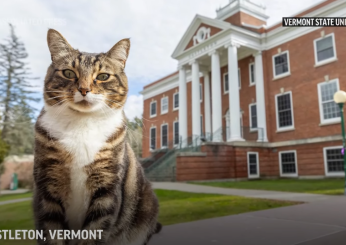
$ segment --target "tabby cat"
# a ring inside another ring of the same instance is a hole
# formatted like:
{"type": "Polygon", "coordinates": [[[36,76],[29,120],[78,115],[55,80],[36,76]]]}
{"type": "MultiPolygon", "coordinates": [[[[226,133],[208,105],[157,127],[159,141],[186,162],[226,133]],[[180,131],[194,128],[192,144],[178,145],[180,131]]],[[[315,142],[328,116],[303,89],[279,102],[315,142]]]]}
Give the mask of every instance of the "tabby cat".
{"type": "Polygon", "coordinates": [[[102,244],[117,245],[135,243],[146,244],[152,235],[161,229],[161,225],[157,223],[158,201],[152,190],[150,182],[145,178],[143,170],[126,139],[127,130],[123,108],[127,98],[128,82],[124,70],[130,47],[130,39],[123,39],[116,44],[106,53],[97,54],[81,52],[73,48],[59,32],[49,29],[47,38],[52,62],[48,69],[44,85],[44,106],[35,125],[35,152],[34,169],[35,191],[33,204],[36,230],[43,230],[47,241],[39,240],[37,244],[102,244]],[[50,239],[49,230],[103,230],[101,240],[62,240],[50,239]]]}

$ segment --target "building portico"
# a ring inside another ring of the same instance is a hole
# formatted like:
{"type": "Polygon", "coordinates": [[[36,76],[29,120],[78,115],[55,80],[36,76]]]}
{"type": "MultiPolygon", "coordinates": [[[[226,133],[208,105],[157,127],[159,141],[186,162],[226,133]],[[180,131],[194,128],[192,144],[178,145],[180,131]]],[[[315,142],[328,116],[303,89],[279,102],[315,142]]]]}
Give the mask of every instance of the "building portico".
{"type": "MultiPolygon", "coordinates": [[[[185,92],[187,82],[186,71],[191,72],[192,90],[192,126],[193,136],[200,136],[201,129],[200,116],[200,93],[199,82],[201,77],[203,79],[204,89],[204,98],[205,114],[203,122],[205,126],[205,136],[214,135],[212,141],[217,142],[223,141],[221,135],[223,114],[222,113],[222,104],[221,100],[222,90],[221,62],[226,63],[228,67],[229,109],[229,118],[226,120],[230,123],[228,131],[230,135],[226,140],[232,142],[245,141],[242,137],[241,115],[239,87],[238,58],[239,60],[238,49],[242,55],[252,52],[255,58],[256,98],[257,104],[258,118],[258,128],[262,129],[258,136],[258,142],[267,142],[266,129],[265,102],[263,78],[263,64],[261,52],[250,47],[242,46],[241,43],[246,43],[246,40],[238,41],[231,39],[232,35],[230,35],[230,41],[220,47],[216,45],[210,45],[207,53],[205,49],[195,51],[192,61],[184,63],[180,62],[179,83],[179,91],[183,91],[179,97],[186,97],[185,92]],[[211,81],[210,83],[209,72],[211,75],[211,81]]],[[[180,129],[179,134],[183,140],[192,135],[187,135],[187,117],[179,114],[179,121],[180,129]]],[[[180,105],[183,109],[189,106],[184,98],[180,98],[180,105]]]]}

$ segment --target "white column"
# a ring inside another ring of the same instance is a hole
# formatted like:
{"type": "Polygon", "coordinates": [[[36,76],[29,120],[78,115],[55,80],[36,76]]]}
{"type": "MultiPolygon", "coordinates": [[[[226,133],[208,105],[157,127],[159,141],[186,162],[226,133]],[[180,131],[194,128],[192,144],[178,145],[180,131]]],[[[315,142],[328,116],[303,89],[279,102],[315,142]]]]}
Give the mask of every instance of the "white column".
{"type": "Polygon", "coordinates": [[[221,142],[222,140],[222,136],[221,132],[222,128],[222,113],[221,92],[221,80],[220,61],[219,54],[217,50],[213,50],[209,55],[211,55],[212,71],[212,115],[212,123],[213,141],[216,142],[221,142]]]}
{"type": "Polygon", "coordinates": [[[258,135],[258,141],[261,142],[268,142],[267,135],[266,117],[265,98],[264,84],[263,71],[263,66],[262,55],[261,51],[260,51],[255,54],[254,53],[255,61],[255,71],[256,93],[256,98],[257,120],[257,127],[259,128],[258,135]]]}
{"type": "Polygon", "coordinates": [[[201,134],[200,115],[201,115],[200,102],[200,85],[199,70],[199,66],[198,61],[194,60],[195,61],[191,62],[192,68],[192,89],[191,87],[192,93],[192,132],[193,136],[200,136],[201,134]]]}
{"type": "Polygon", "coordinates": [[[187,137],[187,97],[186,78],[186,72],[185,67],[179,67],[179,136],[181,137],[182,143],[186,143],[187,137]]]}
{"type": "Polygon", "coordinates": [[[210,83],[209,72],[204,72],[204,116],[205,124],[204,122],[205,128],[205,132],[208,137],[209,132],[210,133],[212,133],[211,128],[211,120],[210,101],[210,83]]]}
{"type": "Polygon", "coordinates": [[[230,122],[230,131],[231,135],[228,141],[244,141],[241,136],[240,113],[240,103],[238,78],[238,63],[237,50],[239,47],[239,45],[233,42],[231,42],[225,46],[228,50],[228,71],[229,93],[229,100],[230,122]]]}

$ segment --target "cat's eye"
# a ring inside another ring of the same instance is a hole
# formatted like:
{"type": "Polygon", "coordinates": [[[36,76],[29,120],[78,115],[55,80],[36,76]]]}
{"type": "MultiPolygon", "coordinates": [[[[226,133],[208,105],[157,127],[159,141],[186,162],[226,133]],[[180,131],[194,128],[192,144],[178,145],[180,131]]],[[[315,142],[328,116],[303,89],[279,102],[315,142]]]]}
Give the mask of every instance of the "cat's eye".
{"type": "Polygon", "coordinates": [[[71,70],[67,70],[69,69],[63,71],[63,75],[67,78],[71,79],[76,78],[76,74],[71,70]]]}
{"type": "Polygon", "coordinates": [[[100,81],[105,81],[111,76],[109,74],[103,73],[101,74],[99,74],[96,79],[100,81]]]}

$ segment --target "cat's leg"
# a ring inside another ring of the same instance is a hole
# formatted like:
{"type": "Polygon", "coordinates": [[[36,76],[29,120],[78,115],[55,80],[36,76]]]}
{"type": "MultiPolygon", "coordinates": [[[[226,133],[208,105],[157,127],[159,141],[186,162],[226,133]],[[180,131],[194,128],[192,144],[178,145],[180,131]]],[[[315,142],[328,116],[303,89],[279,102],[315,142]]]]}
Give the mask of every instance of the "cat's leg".
{"type": "Polygon", "coordinates": [[[35,219],[36,230],[43,231],[43,239],[38,239],[37,244],[41,245],[65,245],[69,243],[63,240],[54,240],[51,234],[54,234],[54,231],[68,229],[68,225],[65,221],[64,209],[60,201],[54,198],[47,194],[40,194],[36,193],[34,196],[34,210],[36,221],[35,219]]]}
{"type": "Polygon", "coordinates": [[[90,204],[83,223],[82,230],[92,230],[90,231],[102,230],[101,234],[101,240],[98,235],[97,240],[82,240],[78,242],[78,245],[89,245],[108,244],[109,237],[111,236],[112,229],[114,229],[114,225],[116,221],[117,214],[119,210],[121,199],[115,195],[114,186],[109,189],[105,188],[100,188],[95,191],[91,196],[90,204]]]}
{"type": "Polygon", "coordinates": [[[156,229],[154,233],[152,234],[150,234],[148,235],[146,240],[143,245],[148,245],[149,242],[153,235],[159,233],[161,231],[162,227],[161,223],[158,222],[156,225],[156,229]]]}

